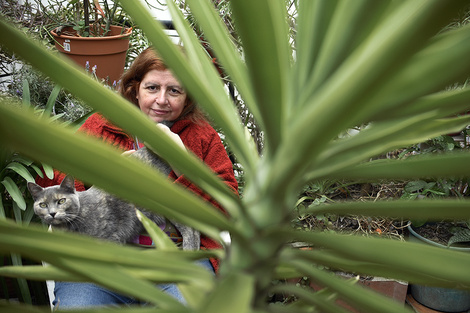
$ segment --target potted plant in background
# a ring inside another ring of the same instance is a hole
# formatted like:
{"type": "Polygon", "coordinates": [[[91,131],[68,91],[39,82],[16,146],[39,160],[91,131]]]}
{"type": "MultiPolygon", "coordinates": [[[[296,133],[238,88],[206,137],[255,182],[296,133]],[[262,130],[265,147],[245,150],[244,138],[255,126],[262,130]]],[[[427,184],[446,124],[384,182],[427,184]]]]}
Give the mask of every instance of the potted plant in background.
{"type": "Polygon", "coordinates": [[[90,4],[90,0],[76,1],[69,3],[73,6],[74,14],[74,20],[65,23],[51,30],[57,50],[66,55],[88,71],[92,71],[93,74],[111,84],[118,81],[124,70],[126,59],[126,54],[129,47],[129,38],[133,29],[122,24],[125,16],[117,2],[111,1],[112,6],[106,1],[93,0],[90,4]],[[94,18],[90,20],[90,14],[94,18]]]}
{"type": "MultiPolygon", "coordinates": [[[[435,222],[413,221],[407,228],[409,232],[409,241],[416,242],[441,248],[459,251],[466,253],[470,253],[470,236],[469,221],[457,220],[453,221],[449,220],[444,220],[435,222]]],[[[409,301],[416,301],[425,306],[432,309],[445,312],[465,312],[470,310],[470,292],[465,290],[437,287],[418,284],[410,284],[410,296],[414,298],[409,301]]],[[[446,191],[449,190],[450,182],[438,182],[412,181],[407,186],[415,189],[422,185],[423,193],[432,193],[434,196],[439,195],[446,195],[446,191]]],[[[457,180],[453,185],[463,186],[464,190],[468,188],[468,182],[464,182],[457,180]]],[[[458,188],[451,188],[455,190],[458,188]]],[[[459,192],[458,196],[461,196],[459,192]]]]}
{"type": "MultiPolygon", "coordinates": [[[[470,253],[470,232],[468,220],[445,220],[439,221],[413,220],[407,227],[409,234],[409,241],[416,242],[438,247],[442,249],[448,249],[470,253]]],[[[470,310],[470,292],[457,289],[436,287],[417,284],[410,284],[410,301],[416,301],[420,304],[432,309],[447,312],[461,312],[470,310]]],[[[401,199],[418,200],[430,198],[439,199],[463,199],[468,196],[469,180],[460,178],[447,178],[445,179],[423,180],[416,180],[408,182],[404,188],[404,192],[401,199]]],[[[467,139],[465,134],[464,143],[456,142],[452,136],[439,136],[419,144],[411,149],[418,154],[441,153],[456,150],[467,150],[467,139]]]]}
{"type": "MultiPolygon", "coordinates": [[[[425,224],[419,227],[412,225],[408,226],[409,234],[409,240],[413,242],[420,242],[424,244],[435,246],[445,249],[448,249],[470,253],[470,245],[468,245],[470,231],[468,227],[468,221],[466,222],[440,222],[425,224]],[[436,240],[440,237],[446,237],[450,237],[446,243],[438,243],[436,240]],[[432,234],[438,234],[433,238],[429,238],[429,231],[432,234]],[[467,242],[466,246],[461,243],[467,242]],[[440,228],[442,231],[437,233],[440,228]]],[[[466,290],[439,287],[416,284],[410,284],[410,294],[416,301],[425,306],[435,310],[446,312],[465,312],[470,310],[470,292],[466,290]]]]}

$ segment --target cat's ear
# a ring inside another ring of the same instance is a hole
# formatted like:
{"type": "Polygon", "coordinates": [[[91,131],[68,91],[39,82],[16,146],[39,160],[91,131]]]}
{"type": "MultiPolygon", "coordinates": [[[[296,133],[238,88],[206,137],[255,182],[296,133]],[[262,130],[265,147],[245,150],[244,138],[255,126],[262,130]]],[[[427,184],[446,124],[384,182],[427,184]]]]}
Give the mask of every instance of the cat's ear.
{"type": "Polygon", "coordinates": [[[67,175],[63,180],[60,185],[60,188],[65,190],[67,192],[74,193],[75,191],[75,184],[73,176],[69,175],[67,175]]]}
{"type": "Polygon", "coordinates": [[[33,200],[35,200],[39,197],[39,193],[43,191],[45,189],[33,182],[28,182],[27,185],[29,191],[32,196],[33,200]]]}

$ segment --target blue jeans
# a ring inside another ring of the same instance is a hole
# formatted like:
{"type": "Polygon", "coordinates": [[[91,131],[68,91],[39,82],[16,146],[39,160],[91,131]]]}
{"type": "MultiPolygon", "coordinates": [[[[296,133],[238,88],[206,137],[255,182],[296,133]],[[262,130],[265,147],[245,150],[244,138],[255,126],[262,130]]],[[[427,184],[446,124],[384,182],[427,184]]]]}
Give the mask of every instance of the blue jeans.
{"type": "MultiPolygon", "coordinates": [[[[143,304],[138,300],[125,296],[119,294],[92,283],[68,282],[64,282],[56,281],[54,292],[55,298],[52,304],[59,309],[69,309],[86,308],[103,306],[138,305],[143,304]]],[[[182,303],[186,303],[185,299],[176,284],[160,284],[156,286],[168,294],[172,296],[182,303]]],[[[207,259],[196,262],[213,273],[214,270],[209,260],[207,259]]]]}

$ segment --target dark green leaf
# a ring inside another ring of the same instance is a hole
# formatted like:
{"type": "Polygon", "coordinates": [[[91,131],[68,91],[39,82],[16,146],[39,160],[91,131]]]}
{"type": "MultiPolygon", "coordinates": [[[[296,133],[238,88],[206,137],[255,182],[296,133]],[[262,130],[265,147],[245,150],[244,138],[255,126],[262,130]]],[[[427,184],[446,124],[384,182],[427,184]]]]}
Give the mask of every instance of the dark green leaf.
{"type": "Polygon", "coordinates": [[[26,204],[22,193],[19,189],[15,182],[9,177],[5,177],[3,181],[1,182],[7,191],[18,206],[21,210],[25,210],[26,208],[26,204]]]}
{"type": "Polygon", "coordinates": [[[22,177],[28,182],[33,182],[34,180],[33,176],[30,173],[22,164],[16,162],[12,162],[7,165],[6,168],[11,170],[15,172],[22,177]]]}

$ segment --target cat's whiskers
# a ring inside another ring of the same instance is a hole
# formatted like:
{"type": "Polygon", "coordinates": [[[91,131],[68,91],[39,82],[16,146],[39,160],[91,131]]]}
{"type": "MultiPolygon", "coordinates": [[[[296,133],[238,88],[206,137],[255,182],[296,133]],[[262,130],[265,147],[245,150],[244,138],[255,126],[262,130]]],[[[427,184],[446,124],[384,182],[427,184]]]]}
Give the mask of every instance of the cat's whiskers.
{"type": "Polygon", "coordinates": [[[67,223],[73,226],[76,226],[86,220],[85,219],[85,218],[75,213],[68,213],[64,216],[63,220],[67,223]]]}

